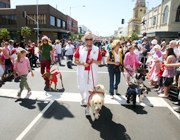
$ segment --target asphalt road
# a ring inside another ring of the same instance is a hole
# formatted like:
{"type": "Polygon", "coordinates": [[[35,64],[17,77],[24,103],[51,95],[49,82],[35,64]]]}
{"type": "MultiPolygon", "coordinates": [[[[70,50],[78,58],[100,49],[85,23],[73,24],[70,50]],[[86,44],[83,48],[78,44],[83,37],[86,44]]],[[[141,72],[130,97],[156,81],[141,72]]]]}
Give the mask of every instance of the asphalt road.
{"type": "MultiPolygon", "coordinates": [[[[109,85],[109,79],[107,71],[107,67],[99,67],[97,83],[105,85],[106,94],[105,105],[100,113],[100,119],[92,122],[90,118],[85,116],[85,108],[80,106],[80,95],[77,87],[76,66],[73,66],[73,69],[68,69],[65,60],[62,61],[63,66],[54,65],[52,68],[58,68],[62,73],[65,90],[62,89],[60,80],[57,87],[61,92],[44,92],[44,81],[41,76],[40,72],[40,68],[36,68],[34,71],[35,78],[28,74],[28,82],[33,92],[29,99],[23,99],[17,100],[13,99],[17,92],[19,87],[19,82],[9,78],[0,88],[0,100],[1,104],[0,117],[0,140],[12,140],[16,139],[33,140],[93,140],[91,139],[98,140],[102,139],[109,140],[179,140],[180,136],[180,123],[179,114],[172,111],[172,102],[176,100],[177,92],[176,94],[175,89],[171,91],[170,97],[167,99],[160,99],[150,86],[149,89],[149,93],[143,103],[139,104],[135,110],[132,105],[127,104],[124,96],[127,89],[127,86],[123,75],[121,75],[121,82],[119,86],[119,92],[122,96],[115,96],[115,100],[111,100],[108,95],[109,85]]],[[[25,89],[22,96],[25,97],[27,92],[25,89]]],[[[148,85],[146,80],[144,85],[148,85]]],[[[55,88],[53,84],[51,88],[55,88]]]]}

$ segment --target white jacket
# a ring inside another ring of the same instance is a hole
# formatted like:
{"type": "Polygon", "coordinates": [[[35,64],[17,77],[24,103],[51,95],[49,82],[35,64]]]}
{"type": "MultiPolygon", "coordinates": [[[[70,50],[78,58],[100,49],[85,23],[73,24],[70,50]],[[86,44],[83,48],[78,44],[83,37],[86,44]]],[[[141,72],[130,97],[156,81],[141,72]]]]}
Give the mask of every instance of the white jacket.
{"type": "MultiPolygon", "coordinates": [[[[80,45],[79,53],[80,57],[79,55],[79,62],[81,62],[86,63],[87,55],[88,54],[87,47],[81,46],[80,45]]],[[[93,45],[92,46],[92,50],[89,57],[91,57],[88,59],[92,59],[97,60],[98,58],[99,52],[99,48],[93,45]]],[[[82,65],[78,65],[77,68],[77,74],[78,78],[84,78],[85,67],[82,65]]],[[[98,66],[97,64],[93,63],[92,62],[92,67],[94,79],[95,79],[97,78],[98,66]]],[[[91,67],[90,65],[89,79],[92,79],[92,76],[91,67]]]]}

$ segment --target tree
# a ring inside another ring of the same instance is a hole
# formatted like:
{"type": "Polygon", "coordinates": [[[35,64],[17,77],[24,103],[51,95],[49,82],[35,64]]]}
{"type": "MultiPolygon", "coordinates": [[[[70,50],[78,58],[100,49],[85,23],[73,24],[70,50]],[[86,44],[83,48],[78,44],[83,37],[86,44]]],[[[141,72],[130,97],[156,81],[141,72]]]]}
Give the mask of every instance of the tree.
{"type": "Polygon", "coordinates": [[[10,39],[9,32],[8,33],[7,29],[3,28],[5,29],[0,29],[0,39],[5,40],[5,41],[9,39],[10,39]]]}
{"type": "Polygon", "coordinates": [[[24,38],[25,36],[25,39],[31,35],[31,31],[29,27],[25,26],[27,27],[22,27],[21,30],[21,34],[24,38]]]}
{"type": "Polygon", "coordinates": [[[134,31],[131,36],[132,37],[132,41],[137,40],[138,40],[138,36],[136,32],[135,34],[134,31]]]}
{"type": "Polygon", "coordinates": [[[82,34],[78,34],[79,38],[77,39],[81,39],[84,35],[82,34]]]}

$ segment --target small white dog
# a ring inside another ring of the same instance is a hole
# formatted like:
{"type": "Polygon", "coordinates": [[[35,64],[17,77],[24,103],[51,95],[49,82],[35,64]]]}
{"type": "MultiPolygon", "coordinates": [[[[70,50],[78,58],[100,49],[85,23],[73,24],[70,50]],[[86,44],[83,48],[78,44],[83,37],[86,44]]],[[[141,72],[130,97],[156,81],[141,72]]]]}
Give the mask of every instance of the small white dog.
{"type": "Polygon", "coordinates": [[[94,119],[99,119],[100,114],[99,113],[101,109],[104,104],[104,100],[105,92],[104,94],[105,89],[104,91],[104,86],[99,84],[100,85],[96,85],[95,88],[94,92],[93,90],[88,91],[91,93],[91,94],[89,98],[89,111],[92,121],[96,120],[94,119]]]}

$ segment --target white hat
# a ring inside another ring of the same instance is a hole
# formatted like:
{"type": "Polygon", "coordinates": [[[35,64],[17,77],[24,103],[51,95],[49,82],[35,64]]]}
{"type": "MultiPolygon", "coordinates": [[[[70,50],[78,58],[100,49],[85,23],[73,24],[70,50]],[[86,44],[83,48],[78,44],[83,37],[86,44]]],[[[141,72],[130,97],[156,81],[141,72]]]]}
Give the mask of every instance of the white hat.
{"type": "Polygon", "coordinates": [[[128,46],[132,45],[128,42],[127,45],[128,46]]]}
{"type": "Polygon", "coordinates": [[[167,54],[165,50],[164,52],[161,52],[162,55],[166,55],[167,54]]]}
{"type": "Polygon", "coordinates": [[[45,40],[43,39],[49,40],[49,38],[45,35],[44,34],[41,40],[45,40]]]}
{"type": "Polygon", "coordinates": [[[156,48],[160,50],[161,50],[161,47],[159,45],[155,45],[154,48],[155,49],[156,48]]]}
{"type": "Polygon", "coordinates": [[[154,45],[155,45],[159,42],[155,39],[154,39],[150,42],[154,45]]]}

